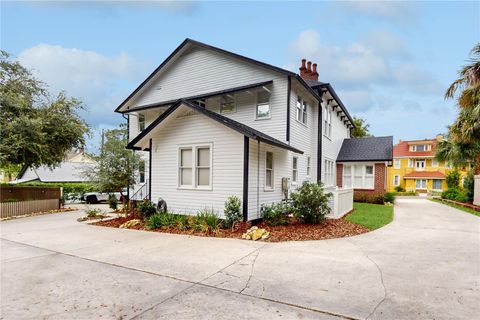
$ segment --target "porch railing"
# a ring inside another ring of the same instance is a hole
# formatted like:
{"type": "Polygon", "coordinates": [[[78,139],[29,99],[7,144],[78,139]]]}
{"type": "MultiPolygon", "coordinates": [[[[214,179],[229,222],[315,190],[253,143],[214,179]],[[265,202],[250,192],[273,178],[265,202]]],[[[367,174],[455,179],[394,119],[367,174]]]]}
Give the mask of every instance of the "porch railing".
{"type": "Polygon", "coordinates": [[[143,185],[130,197],[130,200],[140,201],[145,199],[149,197],[149,180],[147,179],[143,185]]]}

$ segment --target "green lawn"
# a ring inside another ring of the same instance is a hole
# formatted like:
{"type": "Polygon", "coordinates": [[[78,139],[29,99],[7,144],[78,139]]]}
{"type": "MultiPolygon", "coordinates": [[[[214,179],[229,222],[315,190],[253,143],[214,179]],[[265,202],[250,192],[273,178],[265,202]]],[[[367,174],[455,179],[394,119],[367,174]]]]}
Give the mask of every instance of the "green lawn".
{"type": "Polygon", "coordinates": [[[363,203],[359,203],[355,202],[353,205],[354,211],[345,218],[347,220],[354,223],[364,226],[370,230],[374,230],[379,228],[391,222],[393,218],[393,207],[391,206],[363,203]]]}
{"type": "Polygon", "coordinates": [[[480,212],[476,211],[472,209],[468,208],[458,205],[452,203],[444,202],[440,200],[436,199],[429,199],[429,200],[446,205],[450,206],[452,207],[466,212],[480,217],[480,212]]]}

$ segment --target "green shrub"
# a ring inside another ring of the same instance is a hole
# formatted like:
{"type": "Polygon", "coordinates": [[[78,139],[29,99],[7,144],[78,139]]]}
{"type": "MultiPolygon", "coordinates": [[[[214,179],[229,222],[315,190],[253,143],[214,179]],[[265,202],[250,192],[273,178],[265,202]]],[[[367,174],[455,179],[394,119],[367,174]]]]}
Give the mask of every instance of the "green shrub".
{"type": "Polygon", "coordinates": [[[192,220],[192,230],[199,231],[207,233],[210,232],[215,232],[218,228],[220,224],[220,220],[215,212],[211,210],[207,209],[203,209],[194,216],[192,220]]]}
{"type": "Polygon", "coordinates": [[[460,174],[457,170],[453,170],[446,175],[446,182],[449,190],[450,189],[458,189],[459,187],[460,178],[460,174]]]}
{"type": "Polygon", "coordinates": [[[118,201],[115,195],[114,194],[110,194],[108,197],[108,203],[110,208],[114,210],[116,210],[118,207],[118,201]]]}
{"type": "Polygon", "coordinates": [[[97,208],[87,208],[85,212],[86,212],[87,217],[92,218],[94,218],[98,216],[102,216],[103,215],[103,211],[101,209],[97,208]]]}
{"type": "Polygon", "coordinates": [[[395,201],[395,194],[390,192],[388,192],[384,194],[383,199],[383,203],[388,202],[393,204],[395,201]]]}
{"type": "Polygon", "coordinates": [[[329,198],[333,195],[330,193],[325,193],[322,184],[304,182],[302,186],[296,191],[291,193],[294,214],[297,219],[306,223],[318,223],[325,219],[326,215],[332,211],[328,205],[329,198]]]}
{"type": "Polygon", "coordinates": [[[458,188],[450,188],[443,192],[442,193],[441,197],[445,199],[454,200],[456,200],[457,196],[459,195],[460,191],[458,188]]]}
{"type": "Polygon", "coordinates": [[[153,214],[151,215],[145,219],[145,225],[147,229],[152,230],[160,228],[162,225],[161,221],[162,219],[160,214],[153,214]]]}
{"type": "Polygon", "coordinates": [[[463,182],[463,186],[465,193],[466,199],[467,197],[467,202],[473,202],[474,194],[474,175],[473,170],[472,170],[468,172],[468,173],[465,177],[463,182]]]}
{"type": "Polygon", "coordinates": [[[224,213],[225,217],[224,223],[224,227],[228,228],[232,228],[235,224],[236,223],[242,220],[242,216],[240,212],[241,202],[240,203],[240,198],[236,196],[230,196],[225,203],[224,213]]]}
{"type": "Polygon", "coordinates": [[[397,192],[405,192],[405,189],[400,186],[396,186],[394,190],[397,192]]]}
{"type": "Polygon", "coordinates": [[[161,227],[167,228],[176,227],[177,225],[177,215],[172,213],[170,213],[166,212],[168,213],[163,213],[159,214],[161,227]]]}
{"type": "Polygon", "coordinates": [[[144,200],[138,204],[138,209],[139,211],[142,215],[144,219],[145,219],[157,213],[156,206],[152,202],[147,199],[144,200]]]}
{"type": "Polygon", "coordinates": [[[177,215],[177,222],[176,227],[181,230],[188,230],[190,227],[190,221],[189,216],[183,215],[177,215]]]}
{"type": "Polygon", "coordinates": [[[263,219],[268,225],[273,226],[285,225],[289,224],[289,215],[293,213],[293,209],[288,203],[284,202],[280,202],[278,203],[273,203],[270,205],[262,205],[261,214],[263,219]]]}
{"type": "Polygon", "coordinates": [[[460,191],[454,200],[458,202],[460,202],[464,203],[468,202],[468,198],[465,191],[460,191]]]}

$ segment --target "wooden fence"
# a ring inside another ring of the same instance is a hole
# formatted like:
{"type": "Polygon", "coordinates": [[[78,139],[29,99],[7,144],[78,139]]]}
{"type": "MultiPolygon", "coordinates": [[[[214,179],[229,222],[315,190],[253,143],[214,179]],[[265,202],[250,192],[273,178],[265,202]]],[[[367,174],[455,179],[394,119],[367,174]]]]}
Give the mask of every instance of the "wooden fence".
{"type": "Polygon", "coordinates": [[[61,188],[29,187],[7,186],[0,186],[0,218],[5,218],[31,214],[37,212],[41,212],[58,209],[60,208],[61,188]]]}

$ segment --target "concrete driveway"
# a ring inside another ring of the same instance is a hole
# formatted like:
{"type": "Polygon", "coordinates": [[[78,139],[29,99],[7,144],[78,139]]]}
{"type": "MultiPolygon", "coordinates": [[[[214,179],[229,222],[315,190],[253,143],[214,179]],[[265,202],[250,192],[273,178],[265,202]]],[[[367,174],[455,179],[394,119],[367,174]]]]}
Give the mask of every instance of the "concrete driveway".
{"type": "Polygon", "coordinates": [[[240,240],[193,237],[90,226],[76,222],[81,212],[40,216],[1,222],[1,319],[45,318],[52,319],[132,319],[270,319],[274,318],[289,319],[472,319],[480,314],[480,218],[424,199],[400,199],[395,208],[395,219],[390,225],[373,232],[355,237],[320,241],[273,243],[248,242],[240,240]]]}

